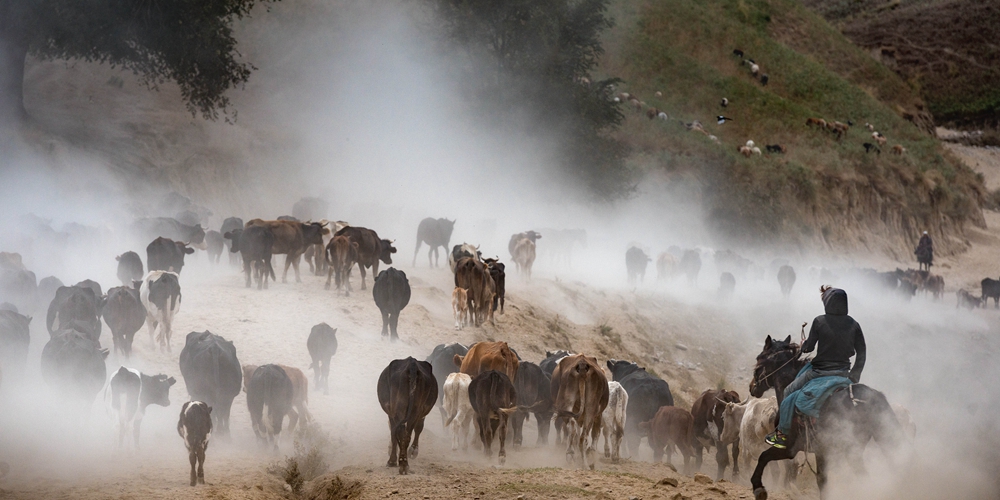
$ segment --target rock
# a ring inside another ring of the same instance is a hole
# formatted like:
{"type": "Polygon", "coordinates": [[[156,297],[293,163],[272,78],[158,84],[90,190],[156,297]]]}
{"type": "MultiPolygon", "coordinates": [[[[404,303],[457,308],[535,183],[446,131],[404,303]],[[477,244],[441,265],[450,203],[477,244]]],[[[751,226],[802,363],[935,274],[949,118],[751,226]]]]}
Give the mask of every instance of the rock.
{"type": "Polygon", "coordinates": [[[677,487],[679,483],[679,481],[675,478],[669,477],[665,477],[658,482],[659,485],[668,485],[673,487],[677,487]]]}
{"type": "Polygon", "coordinates": [[[684,345],[676,342],[675,347],[676,348],[680,350],[686,351],[689,349],[684,345]]]}
{"type": "Polygon", "coordinates": [[[721,488],[713,485],[709,487],[705,490],[708,491],[715,492],[726,496],[727,492],[721,488]]]}
{"type": "Polygon", "coordinates": [[[429,495],[426,495],[424,496],[423,497],[424,500],[429,500],[430,498],[430,496],[429,495]]]}
{"type": "Polygon", "coordinates": [[[291,492],[292,490],[292,488],[290,484],[286,483],[282,487],[286,490],[284,491],[291,492]]]}
{"type": "Polygon", "coordinates": [[[641,500],[640,497],[635,496],[631,496],[630,498],[629,496],[629,500],[641,500]]]}
{"type": "Polygon", "coordinates": [[[669,463],[664,463],[665,466],[670,469],[674,472],[676,473],[677,471],[676,467],[669,463]]]}
{"type": "Polygon", "coordinates": [[[519,495],[518,494],[517,500],[523,500],[525,499],[525,495],[523,494],[519,495]]]}
{"type": "Polygon", "coordinates": [[[702,484],[712,484],[713,480],[708,476],[704,474],[700,473],[696,473],[693,478],[695,482],[702,484]]]}

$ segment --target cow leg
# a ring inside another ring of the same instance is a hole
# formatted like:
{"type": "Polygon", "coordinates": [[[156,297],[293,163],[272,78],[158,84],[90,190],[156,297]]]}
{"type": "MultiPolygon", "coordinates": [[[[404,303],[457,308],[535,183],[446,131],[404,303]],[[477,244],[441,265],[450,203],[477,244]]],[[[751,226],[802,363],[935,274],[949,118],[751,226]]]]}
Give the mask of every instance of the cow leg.
{"type": "Polygon", "coordinates": [[[621,445],[624,432],[621,426],[618,424],[612,432],[612,462],[617,463],[620,461],[620,457],[621,445]]]}
{"type": "Polygon", "coordinates": [[[204,466],[207,443],[205,443],[198,449],[197,456],[198,462],[197,477],[197,481],[201,484],[205,484],[204,475],[204,466]]]}
{"type": "MultiPolygon", "coordinates": [[[[289,439],[292,439],[293,433],[298,421],[300,416],[298,411],[293,408],[289,408],[288,415],[289,419],[289,423],[288,430],[289,439]]],[[[303,413],[303,420],[305,420],[303,413]]]]}
{"type": "Polygon", "coordinates": [[[505,446],[506,437],[509,420],[509,415],[501,413],[500,415],[499,428],[499,434],[498,436],[500,445],[499,454],[499,463],[501,466],[505,464],[506,457],[505,446]]]}
{"type": "Polygon", "coordinates": [[[699,441],[694,444],[695,468],[696,471],[700,471],[703,463],[703,448],[699,441]]]}
{"type": "Polygon", "coordinates": [[[140,448],[139,444],[140,430],[142,420],[141,417],[138,417],[133,420],[133,440],[134,448],[137,452],[140,448]]]}
{"type": "Polygon", "coordinates": [[[382,311],[382,329],[381,333],[382,337],[387,337],[388,335],[389,316],[388,312],[382,311]]]}
{"type": "Polygon", "coordinates": [[[300,272],[300,258],[301,254],[294,256],[296,257],[290,261],[294,269],[296,281],[296,283],[301,283],[300,272]]]}
{"type": "Polygon", "coordinates": [[[604,442],[604,454],[605,458],[611,458],[611,450],[610,441],[612,430],[607,426],[603,426],[602,431],[604,442]]]}
{"type": "Polygon", "coordinates": [[[399,316],[399,311],[396,312],[389,315],[391,334],[391,341],[397,341],[398,337],[397,328],[399,316]]]}
{"type": "Polygon", "coordinates": [[[735,481],[740,474],[739,467],[739,463],[738,458],[740,453],[739,442],[737,441],[732,444],[732,449],[731,453],[733,466],[732,474],[731,478],[735,481]]]}
{"type": "MultiPolygon", "coordinates": [[[[513,420],[512,425],[512,434],[513,438],[512,443],[515,450],[519,450],[523,441],[523,422],[527,419],[528,413],[522,410],[519,410],[509,417],[513,420]]],[[[505,424],[503,428],[507,428],[505,424]]]]}
{"type": "Polygon", "coordinates": [[[535,415],[538,431],[538,436],[536,445],[547,445],[550,426],[550,422],[552,415],[551,413],[537,413],[536,411],[535,415]]]}
{"type": "Polygon", "coordinates": [[[717,479],[723,479],[724,472],[729,464],[728,459],[728,446],[717,441],[716,446],[717,474],[717,479]]]}
{"type": "Polygon", "coordinates": [[[424,426],[424,418],[418,419],[413,428],[413,442],[410,448],[409,457],[416,458],[418,454],[419,448],[419,438],[424,426]]]}
{"type": "Polygon", "coordinates": [[[322,367],[322,380],[324,392],[324,396],[329,394],[328,382],[331,360],[331,358],[327,358],[322,367]]]}
{"type": "Polygon", "coordinates": [[[282,283],[286,283],[287,281],[287,276],[289,268],[290,267],[292,263],[292,259],[290,255],[286,254],[282,279],[282,283]]]}
{"type": "MultiPolygon", "coordinates": [[[[364,290],[366,289],[366,274],[365,267],[362,263],[358,263],[358,267],[361,275],[362,280],[361,289],[364,290]]],[[[373,274],[373,277],[377,276],[377,274],[373,274]]],[[[349,281],[349,273],[348,271],[348,279],[349,281]]],[[[350,285],[348,281],[348,288],[350,285]]]]}
{"type": "MultiPolygon", "coordinates": [[[[327,280],[325,284],[325,290],[331,290],[331,283],[333,280],[335,271],[332,266],[331,266],[327,273],[327,280]]],[[[337,286],[338,284],[338,293],[340,288],[339,278],[338,274],[337,286]]]]}
{"type": "Polygon", "coordinates": [[[396,440],[398,444],[399,456],[399,474],[403,475],[408,474],[408,457],[407,452],[409,445],[411,429],[405,421],[399,423],[396,428],[396,440]]]}
{"type": "MultiPolygon", "coordinates": [[[[412,267],[416,267],[416,259],[420,248],[422,244],[422,241],[419,237],[416,242],[416,246],[415,248],[413,260],[412,267]]],[[[429,261],[430,259],[430,252],[428,255],[429,261]]]]}
{"type": "Polygon", "coordinates": [[[253,266],[253,262],[249,259],[244,259],[243,266],[244,264],[245,284],[246,289],[251,287],[251,278],[253,270],[252,271],[253,266]]]}
{"type": "Polygon", "coordinates": [[[389,459],[387,463],[387,467],[396,467],[398,462],[397,457],[397,450],[398,446],[397,439],[398,432],[396,430],[396,426],[391,419],[389,423],[390,431],[390,445],[389,449],[390,453],[389,459]]]}
{"type": "Polygon", "coordinates": [[[151,343],[151,346],[155,349],[156,345],[155,336],[155,332],[157,324],[156,320],[150,316],[147,316],[147,320],[146,322],[151,343]]]}
{"type": "Polygon", "coordinates": [[[197,467],[198,459],[198,453],[193,449],[189,451],[189,459],[191,467],[190,476],[190,486],[196,486],[198,479],[198,474],[197,470],[201,470],[200,467],[197,467]]]}
{"type": "Polygon", "coordinates": [[[585,454],[586,459],[589,463],[589,467],[592,471],[595,469],[597,453],[596,450],[596,444],[600,438],[602,425],[599,414],[590,432],[590,437],[586,453],[585,454]]]}

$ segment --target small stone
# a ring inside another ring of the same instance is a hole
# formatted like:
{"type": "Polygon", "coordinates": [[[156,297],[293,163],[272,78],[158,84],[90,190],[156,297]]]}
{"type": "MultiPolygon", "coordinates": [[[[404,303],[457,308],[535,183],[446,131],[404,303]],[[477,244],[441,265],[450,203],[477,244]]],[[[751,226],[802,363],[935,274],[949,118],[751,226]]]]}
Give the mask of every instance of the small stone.
{"type": "Polygon", "coordinates": [[[726,491],[721,488],[717,486],[711,486],[706,489],[706,490],[722,494],[722,495],[726,495],[727,493],[726,491]]]}
{"type": "Polygon", "coordinates": [[[670,500],[682,500],[685,498],[680,492],[676,492],[671,498],[670,496],[670,500]]]}
{"type": "Polygon", "coordinates": [[[589,487],[590,485],[590,483],[588,482],[584,482],[583,485],[583,487],[589,487]]]}
{"type": "Polygon", "coordinates": [[[424,500],[429,500],[430,498],[430,496],[429,495],[426,495],[424,496],[423,497],[424,500]]]}
{"type": "Polygon", "coordinates": [[[518,494],[517,500],[523,500],[525,499],[525,495],[523,494],[519,495],[518,494]]]}
{"type": "Polygon", "coordinates": [[[695,482],[702,484],[712,484],[713,480],[708,476],[704,474],[700,473],[696,473],[693,478],[695,482]]]}
{"type": "Polygon", "coordinates": [[[292,490],[292,488],[290,484],[286,483],[282,487],[286,490],[284,491],[291,492],[292,490]]]}
{"type": "Polygon", "coordinates": [[[366,469],[366,473],[371,473],[374,471],[371,469],[366,469]]]}
{"type": "Polygon", "coordinates": [[[686,351],[689,349],[684,345],[676,342],[675,347],[676,348],[680,350],[686,351]]]}
{"type": "Polygon", "coordinates": [[[630,498],[629,496],[629,500],[641,500],[640,497],[635,496],[631,496],[630,498]]]}
{"type": "Polygon", "coordinates": [[[677,487],[679,483],[679,481],[675,478],[669,477],[665,477],[658,482],[658,484],[663,485],[668,485],[673,487],[677,487]]]}
{"type": "Polygon", "coordinates": [[[257,484],[255,485],[256,489],[261,490],[263,490],[263,486],[261,484],[257,484]]]}
{"type": "Polygon", "coordinates": [[[399,490],[394,490],[389,494],[394,495],[399,493],[399,490]]]}

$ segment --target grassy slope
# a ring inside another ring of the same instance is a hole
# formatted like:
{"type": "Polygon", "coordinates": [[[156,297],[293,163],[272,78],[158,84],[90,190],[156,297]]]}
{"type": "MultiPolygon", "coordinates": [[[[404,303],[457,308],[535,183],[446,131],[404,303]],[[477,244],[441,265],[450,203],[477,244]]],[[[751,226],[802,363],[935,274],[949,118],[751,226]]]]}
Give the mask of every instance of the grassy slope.
{"type": "Polygon", "coordinates": [[[804,0],[805,4],[844,30],[845,34],[861,46],[872,49],[885,47],[882,56],[905,78],[917,84],[935,117],[941,123],[978,126],[985,124],[995,125],[1000,118],[1000,88],[995,83],[1000,74],[1000,46],[995,42],[1000,33],[1000,4],[976,0],[909,0],[905,2],[887,2],[883,0],[804,0]]]}
{"type": "Polygon", "coordinates": [[[649,121],[643,115],[631,114],[620,134],[638,149],[641,158],[670,172],[694,171],[704,184],[717,229],[768,238],[781,234],[800,244],[823,243],[833,248],[843,246],[886,247],[896,245],[869,242],[863,232],[877,230],[890,239],[913,238],[920,227],[939,229],[943,235],[960,233],[962,223],[983,221],[977,204],[983,187],[972,171],[946,155],[937,141],[901,116],[914,111],[921,102],[901,79],[855,47],[834,28],[793,0],[662,0],[654,2],[618,1],[611,7],[618,24],[607,37],[607,52],[601,70],[629,82],[622,88],[685,123],[698,118],[722,143],[721,147],[675,122],[649,121]],[[860,124],[871,122],[889,139],[886,149],[898,143],[907,148],[907,155],[866,155],[861,143],[874,141],[860,124]],[[841,142],[828,133],[807,128],[804,121],[813,116],[857,124],[841,142]],[[779,143],[788,147],[788,154],[744,159],[735,149],[750,138],[759,145],[779,143]],[[770,76],[770,85],[762,87],[732,53],[734,46],[743,50],[770,76]],[[718,127],[713,117],[721,113],[735,120],[718,127]],[[718,105],[723,96],[730,98],[730,107],[723,109],[718,105]],[[852,226],[856,231],[838,231],[837,225],[852,226]],[[949,221],[939,225],[943,213],[949,221]],[[653,97],[659,89],[664,97],[653,97]]]}

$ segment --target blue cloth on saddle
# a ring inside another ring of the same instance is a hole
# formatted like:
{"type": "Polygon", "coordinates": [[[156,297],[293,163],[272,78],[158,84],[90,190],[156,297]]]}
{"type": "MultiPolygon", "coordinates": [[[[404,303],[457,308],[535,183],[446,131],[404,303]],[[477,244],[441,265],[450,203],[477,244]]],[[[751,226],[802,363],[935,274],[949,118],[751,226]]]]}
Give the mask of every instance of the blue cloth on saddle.
{"type": "MultiPolygon", "coordinates": [[[[808,382],[801,390],[785,395],[780,408],[780,421],[790,427],[794,414],[796,410],[807,416],[815,418],[819,416],[819,411],[830,395],[836,390],[850,386],[852,382],[849,378],[837,376],[826,376],[816,378],[808,382]]],[[[806,370],[812,367],[808,364],[800,371],[800,375],[806,370]]]]}

